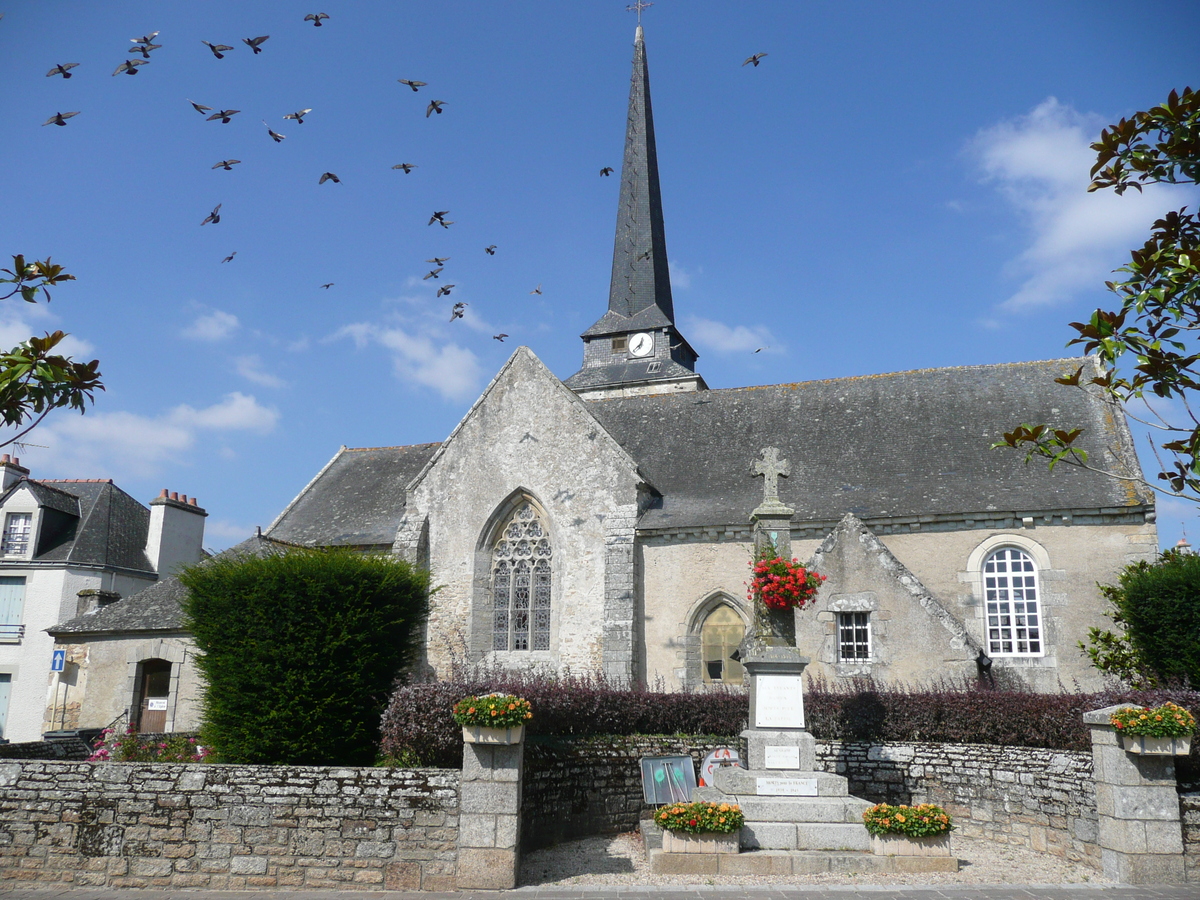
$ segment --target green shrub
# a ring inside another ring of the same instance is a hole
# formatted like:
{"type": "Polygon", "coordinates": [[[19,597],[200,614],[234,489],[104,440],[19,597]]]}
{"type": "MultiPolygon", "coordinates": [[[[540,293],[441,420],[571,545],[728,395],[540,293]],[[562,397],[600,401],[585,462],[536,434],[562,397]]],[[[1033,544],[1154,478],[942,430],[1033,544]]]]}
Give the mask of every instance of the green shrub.
{"type": "Polygon", "coordinates": [[[1125,625],[1129,641],[1143,664],[1163,682],[1181,682],[1200,687],[1200,555],[1170,551],[1154,563],[1142,562],[1126,567],[1119,579],[1119,589],[1108,593],[1125,625]]]}
{"type": "Polygon", "coordinates": [[[365,555],[350,551],[296,550],[263,557],[244,555],[214,558],[184,571],[180,578],[190,593],[184,605],[200,655],[196,663],[206,679],[201,732],[204,744],[212,747],[220,761],[242,763],[372,765],[379,741],[379,722],[394,681],[416,647],[428,600],[428,576],[393,557],[365,555]]]}

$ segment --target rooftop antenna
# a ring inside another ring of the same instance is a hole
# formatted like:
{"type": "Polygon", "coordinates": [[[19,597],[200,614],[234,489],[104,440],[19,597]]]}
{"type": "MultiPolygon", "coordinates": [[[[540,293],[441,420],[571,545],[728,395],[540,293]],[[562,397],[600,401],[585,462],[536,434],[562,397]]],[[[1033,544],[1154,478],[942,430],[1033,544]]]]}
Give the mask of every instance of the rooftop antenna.
{"type": "Polygon", "coordinates": [[[645,2],[645,0],[637,0],[637,2],[632,5],[627,6],[627,11],[636,11],[638,16],[638,25],[641,26],[641,16],[643,10],[654,5],[653,2],[645,2]]]}

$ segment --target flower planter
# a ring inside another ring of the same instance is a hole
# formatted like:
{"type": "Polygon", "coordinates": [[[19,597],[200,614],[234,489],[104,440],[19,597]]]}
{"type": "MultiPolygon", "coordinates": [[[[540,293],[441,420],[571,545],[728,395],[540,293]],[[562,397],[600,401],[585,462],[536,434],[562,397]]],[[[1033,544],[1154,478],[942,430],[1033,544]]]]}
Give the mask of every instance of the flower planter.
{"type": "Polygon", "coordinates": [[[1159,738],[1137,735],[1121,734],[1121,742],[1124,750],[1129,753],[1141,755],[1169,756],[1178,755],[1188,755],[1190,750],[1191,737],[1163,737],[1159,738]]]}
{"type": "Polygon", "coordinates": [[[510,745],[519,743],[523,740],[524,724],[507,728],[500,728],[480,726],[471,726],[463,725],[462,729],[464,742],[468,743],[510,745]]]}
{"type": "Polygon", "coordinates": [[[928,857],[947,857],[951,856],[950,839],[950,832],[941,835],[924,837],[912,837],[894,834],[882,835],[873,835],[871,839],[871,848],[874,855],[885,856],[928,857]]]}
{"type": "Polygon", "coordinates": [[[709,832],[697,834],[664,830],[662,848],[664,853],[690,853],[711,854],[718,853],[735,854],[740,852],[740,828],[739,831],[728,833],[717,833],[709,832]]]}

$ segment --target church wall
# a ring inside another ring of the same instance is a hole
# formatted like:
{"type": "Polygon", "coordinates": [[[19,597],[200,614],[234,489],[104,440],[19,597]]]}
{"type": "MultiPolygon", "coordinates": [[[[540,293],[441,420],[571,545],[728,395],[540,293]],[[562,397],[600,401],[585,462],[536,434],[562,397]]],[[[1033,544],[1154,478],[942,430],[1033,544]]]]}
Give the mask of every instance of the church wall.
{"type": "Polygon", "coordinates": [[[557,670],[606,671],[621,678],[632,675],[634,587],[633,535],[638,511],[638,477],[633,463],[579,402],[526,350],[521,349],[456,430],[410,493],[406,517],[427,516],[429,565],[435,586],[428,628],[428,662],[439,674],[447,672],[453,660],[489,658],[509,668],[543,664],[557,670]],[[550,651],[492,651],[490,598],[491,532],[516,492],[527,494],[544,510],[553,548],[550,651]]]}
{"type": "Polygon", "coordinates": [[[1155,558],[1158,552],[1157,532],[1154,524],[1048,526],[1005,530],[983,529],[919,534],[881,535],[881,540],[966,627],[981,643],[985,635],[983,598],[979,572],[983,556],[1002,545],[1025,548],[1038,564],[1045,622],[1046,650],[1042,658],[995,658],[993,672],[1006,670],[1037,690],[1097,690],[1103,686],[1101,678],[1075,645],[1087,636],[1090,626],[1109,627],[1112,623],[1101,614],[1109,607],[1095,585],[1115,583],[1120,569],[1133,561],[1155,558]]]}

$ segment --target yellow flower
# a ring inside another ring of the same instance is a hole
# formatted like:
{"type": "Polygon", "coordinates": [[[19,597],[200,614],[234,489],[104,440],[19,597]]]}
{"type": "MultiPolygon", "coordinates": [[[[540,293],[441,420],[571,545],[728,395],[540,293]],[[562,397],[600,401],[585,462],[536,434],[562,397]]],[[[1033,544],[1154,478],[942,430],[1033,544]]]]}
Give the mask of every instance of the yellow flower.
{"type": "Polygon", "coordinates": [[[906,821],[905,816],[897,812],[896,817],[897,821],[901,822],[902,823],[906,821]]]}

